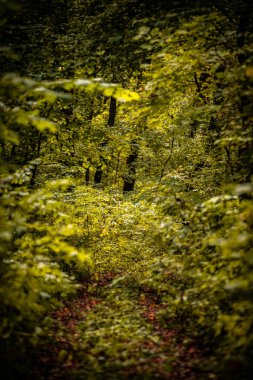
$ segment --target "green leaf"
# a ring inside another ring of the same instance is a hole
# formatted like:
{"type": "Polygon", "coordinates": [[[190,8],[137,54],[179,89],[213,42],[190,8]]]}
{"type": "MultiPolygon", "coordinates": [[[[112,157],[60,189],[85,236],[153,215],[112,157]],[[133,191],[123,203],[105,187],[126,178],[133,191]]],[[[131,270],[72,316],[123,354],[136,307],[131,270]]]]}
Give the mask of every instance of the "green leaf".
{"type": "Polygon", "coordinates": [[[52,122],[45,118],[40,117],[30,116],[29,119],[34,127],[37,129],[41,132],[47,130],[52,133],[58,132],[57,131],[57,126],[52,122]]]}

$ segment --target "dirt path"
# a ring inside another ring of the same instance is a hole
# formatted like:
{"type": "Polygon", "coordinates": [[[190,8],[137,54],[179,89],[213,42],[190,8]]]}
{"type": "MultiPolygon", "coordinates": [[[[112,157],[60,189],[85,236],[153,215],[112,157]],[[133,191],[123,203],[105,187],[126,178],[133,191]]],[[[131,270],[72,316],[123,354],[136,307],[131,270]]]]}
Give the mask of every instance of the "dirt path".
{"type": "Polygon", "coordinates": [[[54,337],[54,331],[51,331],[53,343],[45,348],[41,354],[39,366],[39,380],[97,380],[154,379],[175,380],[216,379],[215,375],[204,369],[205,358],[203,354],[194,343],[177,329],[162,325],[157,317],[164,306],[157,298],[145,291],[137,294],[133,289],[118,285],[113,286],[112,280],[113,276],[109,273],[88,286],[83,286],[76,298],[66,302],[63,308],[54,312],[52,316],[62,332],[54,337]]]}

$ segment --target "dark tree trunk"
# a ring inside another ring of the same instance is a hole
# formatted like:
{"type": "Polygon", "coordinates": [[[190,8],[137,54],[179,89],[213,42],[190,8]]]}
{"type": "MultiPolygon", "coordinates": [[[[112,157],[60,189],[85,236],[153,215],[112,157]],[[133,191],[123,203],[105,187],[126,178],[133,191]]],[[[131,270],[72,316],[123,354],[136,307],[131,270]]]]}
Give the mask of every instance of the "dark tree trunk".
{"type": "Polygon", "coordinates": [[[86,170],[85,175],[85,181],[88,186],[90,179],[90,170],[89,166],[86,170]]]}
{"type": "Polygon", "coordinates": [[[134,187],[136,179],[136,164],[138,157],[138,145],[134,140],[131,145],[131,152],[126,161],[127,167],[128,172],[124,179],[123,192],[129,192],[134,190],[134,187]]]}
{"type": "MultiPolygon", "coordinates": [[[[110,127],[113,127],[115,123],[117,107],[116,99],[113,97],[111,97],[110,100],[109,113],[107,125],[110,127]]],[[[99,184],[100,184],[102,180],[103,174],[102,164],[99,164],[96,169],[96,170],[94,178],[94,183],[99,184]]],[[[103,141],[101,144],[101,147],[103,147],[107,145],[107,141],[103,141]]],[[[102,161],[106,163],[105,159],[101,156],[100,159],[100,161],[102,161]]]]}
{"type": "Polygon", "coordinates": [[[100,184],[102,180],[103,171],[102,169],[102,165],[101,165],[97,167],[96,170],[94,177],[94,183],[96,184],[100,184]]]}
{"type": "Polygon", "coordinates": [[[108,126],[113,127],[115,123],[116,115],[116,107],[117,109],[116,99],[113,97],[111,97],[110,100],[109,114],[108,121],[108,126]]]}

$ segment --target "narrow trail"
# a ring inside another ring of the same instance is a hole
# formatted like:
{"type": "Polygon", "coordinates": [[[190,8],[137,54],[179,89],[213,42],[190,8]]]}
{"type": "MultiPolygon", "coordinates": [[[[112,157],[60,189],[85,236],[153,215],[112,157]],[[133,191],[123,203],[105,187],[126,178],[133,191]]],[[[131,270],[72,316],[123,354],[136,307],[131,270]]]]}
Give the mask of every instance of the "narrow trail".
{"type": "Polygon", "coordinates": [[[64,307],[53,312],[51,316],[60,328],[61,333],[55,336],[52,330],[52,343],[49,347],[45,347],[39,359],[39,367],[44,369],[39,371],[38,378],[42,380],[92,380],[113,379],[117,380],[134,379],[154,379],[175,380],[216,379],[215,375],[209,370],[203,370],[199,364],[205,362],[205,356],[193,341],[182,334],[178,329],[162,325],[157,317],[164,306],[157,297],[149,293],[148,288],[138,292],[120,285],[110,272],[108,274],[100,277],[98,281],[82,286],[77,297],[65,302],[64,307]]]}

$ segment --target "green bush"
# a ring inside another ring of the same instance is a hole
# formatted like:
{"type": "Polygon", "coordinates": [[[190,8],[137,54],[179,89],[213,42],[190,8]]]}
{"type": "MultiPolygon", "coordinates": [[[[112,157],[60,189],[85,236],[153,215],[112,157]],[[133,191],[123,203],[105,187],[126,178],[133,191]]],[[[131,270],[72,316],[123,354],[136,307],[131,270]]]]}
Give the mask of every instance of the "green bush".
{"type": "MultiPolygon", "coordinates": [[[[252,367],[251,361],[253,342],[252,328],[253,322],[253,305],[252,292],[253,288],[252,265],[252,232],[253,210],[250,195],[222,195],[209,199],[195,207],[190,205],[189,200],[183,193],[160,198],[159,202],[166,213],[173,214],[181,221],[177,229],[173,228],[173,224],[165,214],[157,235],[162,244],[167,244],[167,251],[152,264],[154,264],[145,277],[140,280],[140,285],[151,288],[167,305],[166,309],[160,312],[160,320],[167,325],[173,322],[199,340],[202,348],[211,352],[213,356],[212,365],[225,376],[237,379],[240,372],[242,379],[250,378],[252,367]],[[182,205],[177,209],[176,204],[182,205]]],[[[236,191],[241,191],[244,186],[240,186],[236,191]]]]}

